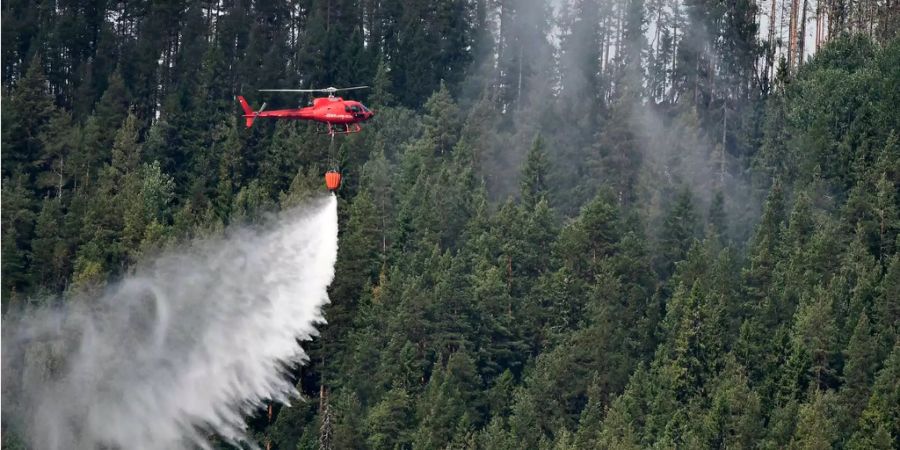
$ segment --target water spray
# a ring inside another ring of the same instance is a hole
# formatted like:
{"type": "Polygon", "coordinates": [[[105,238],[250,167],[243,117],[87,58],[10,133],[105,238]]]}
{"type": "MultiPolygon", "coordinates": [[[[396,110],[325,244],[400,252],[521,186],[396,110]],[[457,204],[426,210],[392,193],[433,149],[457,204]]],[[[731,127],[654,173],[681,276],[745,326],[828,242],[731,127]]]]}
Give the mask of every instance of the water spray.
{"type": "Polygon", "coordinates": [[[97,297],[69,303],[65,310],[32,311],[3,325],[4,418],[19,419],[35,449],[117,448],[169,449],[196,446],[209,449],[207,435],[214,433],[234,444],[246,443],[244,416],[263,408],[268,400],[288,403],[299,394],[286,376],[288,371],[308,358],[298,343],[316,335],[315,325],[324,323],[321,307],[328,302],[327,289],[333,278],[337,249],[337,200],[333,194],[282,214],[263,229],[231,229],[225,237],[195,242],[188,247],[161,256],[110,287],[97,297]]]}

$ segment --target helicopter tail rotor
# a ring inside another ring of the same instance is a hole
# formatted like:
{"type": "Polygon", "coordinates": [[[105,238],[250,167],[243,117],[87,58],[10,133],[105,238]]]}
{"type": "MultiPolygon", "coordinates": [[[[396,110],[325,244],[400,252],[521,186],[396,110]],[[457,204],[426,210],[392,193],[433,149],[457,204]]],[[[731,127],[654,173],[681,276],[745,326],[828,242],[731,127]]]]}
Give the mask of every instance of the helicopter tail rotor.
{"type": "Polygon", "coordinates": [[[244,112],[244,116],[246,120],[246,127],[248,128],[252,127],[254,120],[266,109],[267,103],[264,102],[258,111],[253,111],[243,96],[236,96],[244,112]]]}

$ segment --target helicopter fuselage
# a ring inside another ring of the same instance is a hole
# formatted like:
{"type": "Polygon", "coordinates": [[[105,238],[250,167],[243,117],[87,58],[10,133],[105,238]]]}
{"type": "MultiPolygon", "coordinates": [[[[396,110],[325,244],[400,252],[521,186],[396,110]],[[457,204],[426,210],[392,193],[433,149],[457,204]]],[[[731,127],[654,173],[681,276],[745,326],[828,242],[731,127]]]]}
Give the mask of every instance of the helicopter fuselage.
{"type": "Polygon", "coordinates": [[[247,128],[252,126],[254,120],[258,118],[290,119],[297,120],[309,120],[324,123],[330,125],[336,124],[343,125],[357,124],[369,120],[374,116],[374,112],[365,107],[362,103],[352,100],[345,100],[340,97],[327,97],[315,98],[312,106],[292,109],[284,109],[267,111],[263,110],[254,112],[243,97],[238,98],[244,110],[247,128]]]}

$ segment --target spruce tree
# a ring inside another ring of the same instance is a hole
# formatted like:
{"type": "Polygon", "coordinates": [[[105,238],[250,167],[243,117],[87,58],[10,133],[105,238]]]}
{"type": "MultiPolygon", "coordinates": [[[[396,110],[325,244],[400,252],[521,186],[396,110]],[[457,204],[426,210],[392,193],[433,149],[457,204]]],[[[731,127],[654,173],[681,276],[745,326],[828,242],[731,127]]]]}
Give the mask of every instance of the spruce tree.
{"type": "Polygon", "coordinates": [[[526,158],[525,164],[522,170],[520,183],[522,202],[528,210],[532,209],[542,200],[546,198],[548,187],[547,175],[549,170],[547,159],[544,148],[544,142],[539,133],[534,139],[526,158]]]}
{"type": "Polygon", "coordinates": [[[381,401],[374,405],[368,415],[366,422],[366,431],[368,436],[366,440],[368,447],[374,450],[390,450],[410,444],[410,428],[412,424],[412,413],[409,394],[401,389],[392,389],[385,394],[381,401]]]}
{"type": "Polygon", "coordinates": [[[820,390],[815,392],[809,403],[804,404],[799,408],[797,426],[788,448],[808,450],[832,448],[835,439],[833,422],[829,413],[829,402],[831,398],[829,394],[823,394],[820,390]]]}
{"type": "MultiPolygon", "coordinates": [[[[878,364],[876,343],[871,333],[870,323],[867,315],[862,313],[854,329],[853,334],[847,347],[844,352],[844,357],[846,362],[843,373],[843,385],[841,389],[841,398],[844,409],[845,422],[841,425],[853,424],[857,421],[867,402],[870,388],[874,381],[875,373],[878,364]]],[[[842,429],[846,433],[846,428],[842,429]]]]}
{"type": "Polygon", "coordinates": [[[664,220],[663,228],[660,238],[658,256],[656,263],[657,271],[664,280],[674,272],[676,263],[684,259],[697,233],[698,221],[694,210],[692,194],[686,187],[681,192],[664,220]]]}
{"type": "MultiPolygon", "coordinates": [[[[37,286],[46,286],[55,291],[62,288],[70,269],[70,248],[65,239],[63,227],[64,209],[61,201],[57,199],[44,199],[41,206],[41,210],[36,219],[35,223],[34,238],[31,243],[32,259],[35,268],[33,284],[37,286]]],[[[9,254],[9,256],[15,260],[14,252],[9,254]]]]}
{"type": "Polygon", "coordinates": [[[8,108],[3,108],[7,116],[3,128],[3,137],[4,147],[2,164],[3,168],[3,177],[7,178],[15,174],[26,174],[30,176],[33,172],[32,163],[40,159],[43,152],[42,135],[46,130],[52,118],[58,113],[50,93],[41,58],[36,54],[29,64],[26,74],[16,85],[9,98],[8,108]]]}

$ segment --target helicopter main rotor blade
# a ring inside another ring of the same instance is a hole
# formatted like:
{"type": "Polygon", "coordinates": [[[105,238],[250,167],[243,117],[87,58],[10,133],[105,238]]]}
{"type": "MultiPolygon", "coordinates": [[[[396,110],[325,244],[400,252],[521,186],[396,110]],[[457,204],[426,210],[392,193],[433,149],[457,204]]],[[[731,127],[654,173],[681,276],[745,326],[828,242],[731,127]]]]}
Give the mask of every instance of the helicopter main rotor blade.
{"type": "Polygon", "coordinates": [[[336,91],[354,90],[359,89],[364,89],[370,87],[368,86],[354,86],[356,87],[340,88],[327,88],[327,90],[336,91]]]}
{"type": "Polygon", "coordinates": [[[320,89],[259,89],[260,92],[324,92],[324,90],[320,89]]]}
{"type": "Polygon", "coordinates": [[[338,88],[330,87],[326,88],[314,89],[259,89],[260,92],[322,92],[331,93],[339,91],[362,89],[368,88],[370,86],[354,86],[356,87],[338,88]]]}

